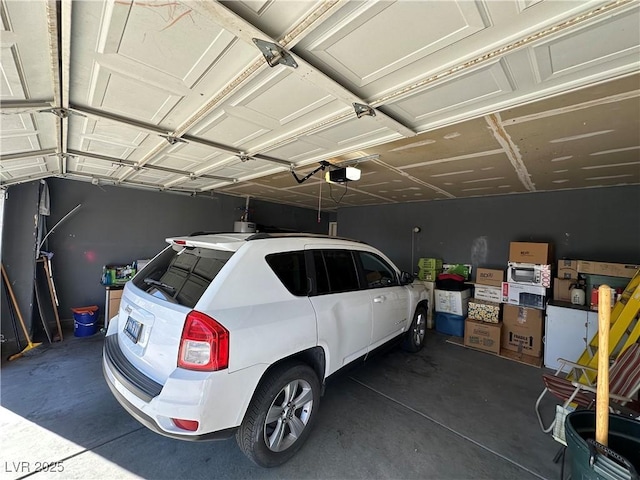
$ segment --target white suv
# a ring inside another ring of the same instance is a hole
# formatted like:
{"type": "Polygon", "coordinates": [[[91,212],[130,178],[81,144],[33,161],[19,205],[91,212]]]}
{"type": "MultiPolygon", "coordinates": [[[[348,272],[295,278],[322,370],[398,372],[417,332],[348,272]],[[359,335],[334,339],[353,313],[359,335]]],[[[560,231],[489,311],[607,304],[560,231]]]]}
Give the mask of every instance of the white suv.
{"type": "Polygon", "coordinates": [[[328,377],[352,361],[363,358],[374,349],[397,338],[408,352],[421,350],[425,336],[427,304],[425,287],[413,284],[411,275],[400,271],[382,253],[365,243],[325,236],[302,234],[196,234],[186,237],[166,239],[170,244],[126,285],[118,315],[109,321],[103,356],[104,375],[115,397],[132,416],[157,433],[185,440],[208,440],[236,436],[239,446],[252,461],[263,467],[275,466],[288,460],[305,441],[317,414],[322,387],[328,377]]]}

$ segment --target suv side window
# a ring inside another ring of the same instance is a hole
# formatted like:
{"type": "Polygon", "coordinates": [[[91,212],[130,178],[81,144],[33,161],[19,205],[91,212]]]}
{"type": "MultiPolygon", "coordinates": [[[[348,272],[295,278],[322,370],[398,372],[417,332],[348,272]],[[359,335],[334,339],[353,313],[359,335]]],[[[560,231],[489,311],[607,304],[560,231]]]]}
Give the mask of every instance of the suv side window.
{"type": "Polygon", "coordinates": [[[360,289],[356,267],[352,253],[347,250],[323,250],[314,252],[314,263],[316,271],[317,285],[317,294],[330,293],[337,293],[358,290],[360,289]]]}
{"type": "Polygon", "coordinates": [[[375,254],[368,252],[358,252],[364,272],[367,288],[376,288],[392,286],[397,286],[399,283],[396,273],[392,267],[382,258],[375,254]]]}
{"type": "Polygon", "coordinates": [[[324,258],[321,250],[312,250],[313,259],[313,263],[315,271],[316,287],[316,294],[319,295],[330,293],[330,288],[324,258]]]}
{"type": "Polygon", "coordinates": [[[290,293],[296,296],[306,296],[308,293],[308,285],[304,251],[296,251],[266,255],[266,261],[277,276],[290,293]]]}

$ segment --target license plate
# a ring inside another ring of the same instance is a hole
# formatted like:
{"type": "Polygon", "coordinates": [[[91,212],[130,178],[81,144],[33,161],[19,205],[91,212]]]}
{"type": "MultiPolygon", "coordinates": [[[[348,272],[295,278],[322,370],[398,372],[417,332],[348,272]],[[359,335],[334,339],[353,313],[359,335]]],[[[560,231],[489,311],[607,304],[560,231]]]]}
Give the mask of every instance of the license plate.
{"type": "Polygon", "coordinates": [[[136,344],[139,340],[142,329],[142,324],[134,319],[128,316],[124,329],[124,333],[136,344]]]}

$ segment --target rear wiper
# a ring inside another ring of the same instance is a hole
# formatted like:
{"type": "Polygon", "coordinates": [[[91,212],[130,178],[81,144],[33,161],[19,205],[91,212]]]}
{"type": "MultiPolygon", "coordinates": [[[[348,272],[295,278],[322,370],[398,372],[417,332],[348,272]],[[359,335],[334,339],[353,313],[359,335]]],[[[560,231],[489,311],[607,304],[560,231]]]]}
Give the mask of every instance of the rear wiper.
{"type": "Polygon", "coordinates": [[[171,293],[175,293],[175,287],[154,279],[150,277],[148,277],[143,280],[145,284],[157,286],[171,293]]]}

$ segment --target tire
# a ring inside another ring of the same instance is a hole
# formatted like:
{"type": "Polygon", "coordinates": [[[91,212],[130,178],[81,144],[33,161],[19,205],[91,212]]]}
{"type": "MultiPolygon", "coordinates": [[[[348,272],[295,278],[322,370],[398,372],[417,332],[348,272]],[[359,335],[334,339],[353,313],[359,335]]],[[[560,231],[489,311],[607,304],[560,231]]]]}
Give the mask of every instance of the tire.
{"type": "Polygon", "coordinates": [[[260,467],[273,467],[288,461],[303,445],[310,433],[320,403],[320,383],[314,370],[306,364],[289,362],[277,367],[263,379],[255,392],[236,437],[238,444],[247,457],[260,467]]]}
{"type": "Polygon", "coordinates": [[[417,306],[414,317],[409,329],[406,334],[402,344],[402,347],[405,351],[413,353],[420,351],[424,345],[426,333],[426,328],[427,314],[426,309],[422,306],[417,306]]]}

